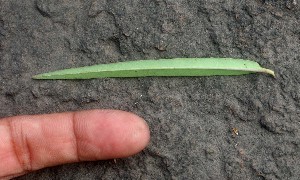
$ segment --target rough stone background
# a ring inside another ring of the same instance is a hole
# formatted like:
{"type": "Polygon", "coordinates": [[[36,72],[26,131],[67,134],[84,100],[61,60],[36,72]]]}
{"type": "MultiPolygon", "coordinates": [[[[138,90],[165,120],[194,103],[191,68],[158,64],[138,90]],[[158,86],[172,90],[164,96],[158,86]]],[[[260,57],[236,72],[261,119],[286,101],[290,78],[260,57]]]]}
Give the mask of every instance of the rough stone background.
{"type": "Polygon", "coordinates": [[[48,113],[97,108],[109,108],[131,111],[146,119],[150,127],[152,136],[150,145],[141,153],[130,158],[114,161],[104,161],[65,165],[41,170],[24,176],[17,179],[173,179],[299,179],[300,175],[300,53],[300,2],[296,0],[173,0],[26,0],[0,0],[0,117],[27,114],[48,113]],[[38,81],[30,79],[32,75],[58,69],[103,63],[142,59],[172,58],[173,57],[228,57],[252,59],[264,66],[276,70],[277,78],[259,74],[233,77],[132,78],[128,79],[101,79],[77,81],[38,81]],[[234,135],[232,128],[237,128],[240,134],[234,135]]]}

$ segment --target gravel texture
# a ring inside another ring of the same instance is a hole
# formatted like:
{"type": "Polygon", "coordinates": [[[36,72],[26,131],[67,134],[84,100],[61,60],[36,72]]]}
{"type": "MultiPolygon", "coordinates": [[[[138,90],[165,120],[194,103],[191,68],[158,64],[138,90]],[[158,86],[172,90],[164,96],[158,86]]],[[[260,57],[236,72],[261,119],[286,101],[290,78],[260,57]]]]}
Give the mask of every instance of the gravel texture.
{"type": "Polygon", "coordinates": [[[151,130],[151,143],[143,152],[130,158],[113,161],[100,161],[66,165],[44,169],[24,176],[17,179],[167,179],[288,179],[295,180],[300,178],[300,53],[300,2],[296,0],[243,0],[239,1],[225,0],[95,0],[0,0],[0,117],[27,114],[49,113],[98,108],[109,108],[130,111],[139,115],[147,121],[151,130]],[[243,76],[227,77],[130,78],[126,79],[112,78],[76,81],[39,81],[30,79],[33,75],[59,69],[104,63],[143,59],[173,58],[174,57],[226,57],[250,59],[257,61],[263,66],[275,70],[277,77],[257,74],[243,76]],[[237,136],[233,131],[234,127],[239,131],[237,136]]]}

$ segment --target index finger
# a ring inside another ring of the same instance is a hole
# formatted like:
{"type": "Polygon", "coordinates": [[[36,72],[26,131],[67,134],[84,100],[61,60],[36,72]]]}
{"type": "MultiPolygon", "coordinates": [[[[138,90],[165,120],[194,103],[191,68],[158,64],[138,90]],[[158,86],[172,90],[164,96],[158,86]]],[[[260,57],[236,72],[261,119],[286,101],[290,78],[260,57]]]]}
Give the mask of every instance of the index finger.
{"type": "Polygon", "coordinates": [[[134,154],[145,148],[149,141],[149,129],[145,121],[134,114],[122,111],[108,110],[90,110],[92,111],[73,112],[43,115],[25,116],[19,116],[1,119],[0,122],[0,178],[2,177],[20,174],[50,166],[79,161],[102,160],[106,159],[126,157],[134,154]]]}

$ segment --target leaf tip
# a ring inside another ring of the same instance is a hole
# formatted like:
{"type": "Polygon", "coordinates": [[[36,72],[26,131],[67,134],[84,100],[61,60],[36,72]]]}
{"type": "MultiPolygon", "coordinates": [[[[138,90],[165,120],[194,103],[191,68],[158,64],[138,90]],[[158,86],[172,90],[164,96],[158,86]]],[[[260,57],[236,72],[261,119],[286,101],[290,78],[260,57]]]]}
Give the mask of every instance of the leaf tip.
{"type": "Polygon", "coordinates": [[[32,79],[39,80],[39,79],[43,79],[43,75],[41,74],[36,75],[32,76],[32,79]]]}
{"type": "Polygon", "coordinates": [[[262,72],[272,75],[275,79],[275,76],[276,78],[275,73],[274,71],[269,69],[263,68],[263,71],[262,72]]]}
{"type": "Polygon", "coordinates": [[[38,75],[34,75],[33,77],[32,75],[32,79],[39,79],[39,76],[38,75]]]}

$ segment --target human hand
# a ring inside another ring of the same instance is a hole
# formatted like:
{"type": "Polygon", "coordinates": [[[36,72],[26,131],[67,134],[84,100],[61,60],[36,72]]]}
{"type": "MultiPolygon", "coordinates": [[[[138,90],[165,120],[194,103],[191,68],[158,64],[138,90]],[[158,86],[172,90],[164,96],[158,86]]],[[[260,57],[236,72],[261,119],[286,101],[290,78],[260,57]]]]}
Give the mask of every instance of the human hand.
{"type": "Polygon", "coordinates": [[[29,172],[43,168],[60,164],[84,161],[102,160],[126,157],[137,153],[146,147],[150,139],[150,135],[148,126],[144,120],[137,116],[127,112],[114,110],[89,110],[91,111],[71,112],[45,115],[19,116],[5,118],[0,120],[0,179],[7,179],[22,175],[29,172]]]}

